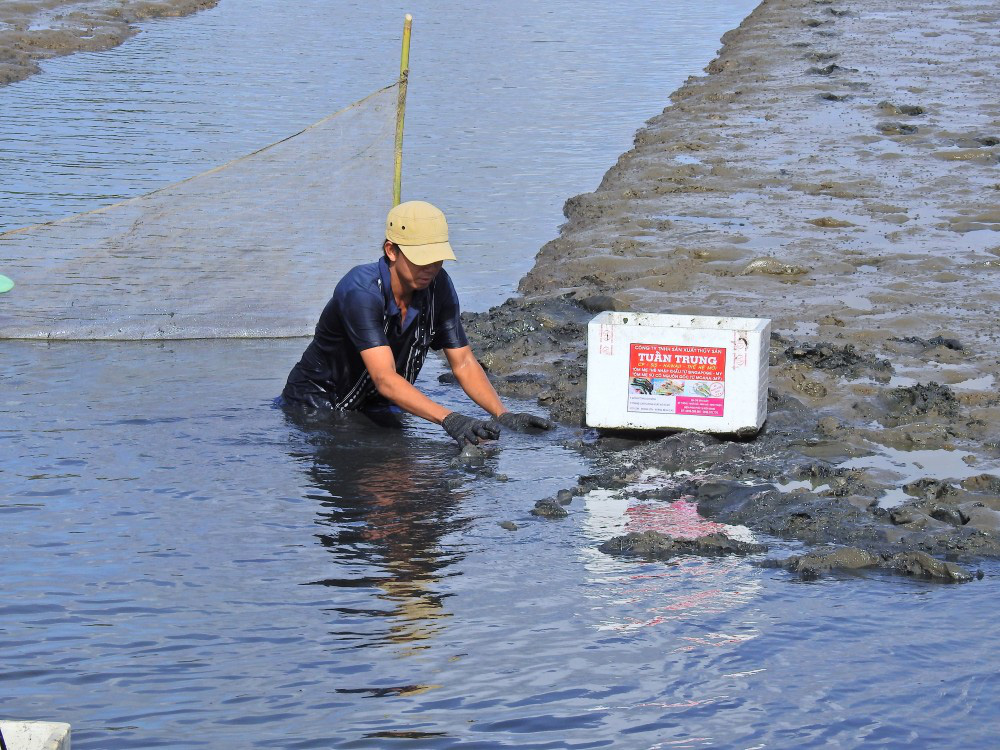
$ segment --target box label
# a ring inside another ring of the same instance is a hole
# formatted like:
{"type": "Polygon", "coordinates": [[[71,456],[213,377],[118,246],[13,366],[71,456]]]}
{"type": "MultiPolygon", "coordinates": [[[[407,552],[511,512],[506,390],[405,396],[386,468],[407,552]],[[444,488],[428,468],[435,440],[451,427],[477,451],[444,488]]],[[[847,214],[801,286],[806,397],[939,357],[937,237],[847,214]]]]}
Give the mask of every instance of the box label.
{"type": "Polygon", "coordinates": [[[609,356],[614,354],[614,325],[601,324],[599,331],[600,340],[599,349],[600,354],[609,356]]]}
{"type": "Polygon", "coordinates": [[[716,347],[698,347],[634,343],[630,345],[629,359],[628,412],[660,413],[699,416],[722,417],[724,412],[726,348],[716,347]]]}

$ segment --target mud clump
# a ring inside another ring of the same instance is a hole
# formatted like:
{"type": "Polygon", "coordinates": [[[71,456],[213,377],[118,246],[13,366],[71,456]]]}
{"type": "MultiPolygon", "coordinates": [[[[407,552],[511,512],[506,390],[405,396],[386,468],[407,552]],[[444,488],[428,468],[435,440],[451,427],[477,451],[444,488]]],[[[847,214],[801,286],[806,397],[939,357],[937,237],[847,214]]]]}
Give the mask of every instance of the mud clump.
{"type": "Polygon", "coordinates": [[[767,257],[755,259],[745,266],[741,272],[741,275],[766,274],[780,276],[796,276],[804,274],[808,272],[806,268],[782,262],[774,258],[767,257]]]}
{"type": "Polygon", "coordinates": [[[552,519],[564,518],[568,516],[568,513],[560,502],[551,498],[546,498],[536,502],[530,513],[536,516],[552,519]]]}
{"type": "Polygon", "coordinates": [[[831,372],[846,378],[856,378],[863,374],[872,374],[888,380],[894,369],[889,360],[880,358],[868,353],[860,353],[853,344],[838,346],[827,343],[792,345],[784,350],[785,359],[795,363],[800,363],[812,368],[831,372]]]}
{"type": "Polygon", "coordinates": [[[563,489],[556,492],[555,501],[564,506],[571,504],[574,496],[572,490],[567,489],[563,489]]]}
{"type": "Polygon", "coordinates": [[[887,101],[881,101],[878,105],[878,109],[885,114],[893,116],[903,115],[910,116],[920,116],[926,113],[923,107],[915,105],[897,105],[887,101]]]}
{"type": "Polygon", "coordinates": [[[926,579],[936,580],[944,582],[967,582],[972,580],[975,576],[957,564],[938,560],[924,553],[918,552],[910,552],[896,555],[889,559],[884,567],[905,575],[926,579]]]}
{"type": "Polygon", "coordinates": [[[853,69],[843,67],[833,63],[825,66],[813,66],[808,68],[806,72],[809,74],[823,76],[830,76],[836,73],[849,72],[857,72],[853,69]]]}
{"type": "Polygon", "coordinates": [[[855,571],[860,569],[871,568],[880,564],[881,558],[875,554],[853,547],[845,547],[829,551],[819,551],[804,555],[791,557],[781,560],[767,560],[761,563],[762,567],[780,568],[799,574],[803,579],[810,580],[818,578],[833,571],[855,571]]]}
{"type": "Polygon", "coordinates": [[[980,491],[990,493],[994,495],[1000,496],[1000,477],[988,474],[981,474],[962,481],[961,486],[965,489],[972,491],[980,491]]]}
{"type": "Polygon", "coordinates": [[[946,583],[966,583],[977,577],[982,578],[982,573],[974,574],[957,564],[936,559],[923,552],[909,552],[892,555],[878,555],[852,546],[830,550],[823,550],[800,556],[794,556],[781,560],[765,560],[760,567],[781,568],[797,574],[804,580],[813,580],[830,573],[876,570],[946,583]]]}
{"type": "Polygon", "coordinates": [[[886,122],[878,124],[877,130],[884,135],[909,135],[918,132],[918,127],[914,125],[896,122],[886,122]]]}
{"type": "Polygon", "coordinates": [[[568,516],[568,512],[564,506],[570,505],[574,497],[574,491],[569,489],[563,489],[558,491],[554,497],[546,498],[536,501],[534,508],[529,512],[533,515],[540,517],[553,519],[564,518],[568,516]]]}
{"type": "Polygon", "coordinates": [[[633,532],[626,535],[612,538],[599,546],[600,551],[614,556],[637,557],[648,560],[667,560],[677,556],[686,555],[709,556],[762,554],[767,551],[767,546],[739,541],[720,533],[709,534],[695,539],[684,539],[672,537],[657,531],[650,530],[643,532],[633,532]]]}
{"type": "Polygon", "coordinates": [[[851,222],[830,217],[821,217],[815,219],[807,220],[807,223],[822,228],[846,228],[855,226],[855,224],[851,222]]]}
{"type": "Polygon", "coordinates": [[[928,339],[924,339],[916,336],[900,337],[894,337],[890,340],[902,343],[913,344],[920,347],[924,350],[929,350],[938,347],[943,347],[950,350],[960,352],[965,350],[964,346],[958,339],[950,337],[944,337],[939,335],[928,339]]]}
{"type": "Polygon", "coordinates": [[[891,391],[886,400],[889,420],[897,424],[930,418],[949,421],[959,417],[959,402],[951,388],[934,382],[929,383],[896,388],[891,391]]]}
{"type": "Polygon", "coordinates": [[[863,542],[867,548],[883,548],[889,543],[888,524],[865,507],[860,507],[833,493],[827,495],[810,492],[783,492],[771,484],[750,485],[726,479],[714,479],[700,483],[691,495],[697,502],[699,511],[709,519],[732,525],[743,525],[771,536],[802,541],[812,544],[840,543],[849,544],[863,542]]]}
{"type": "Polygon", "coordinates": [[[925,478],[904,485],[903,490],[913,498],[889,510],[888,517],[892,523],[905,529],[935,532],[941,539],[941,544],[953,549],[961,547],[984,553],[1000,554],[1000,478],[987,474],[964,480],[957,484],[944,480],[925,478]]]}

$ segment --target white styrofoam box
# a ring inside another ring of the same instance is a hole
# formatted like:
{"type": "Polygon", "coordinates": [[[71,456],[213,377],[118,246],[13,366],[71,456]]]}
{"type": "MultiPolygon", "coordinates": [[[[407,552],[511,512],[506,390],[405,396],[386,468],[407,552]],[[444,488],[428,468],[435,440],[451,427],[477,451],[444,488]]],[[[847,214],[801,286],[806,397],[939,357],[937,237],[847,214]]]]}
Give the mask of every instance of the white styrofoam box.
{"type": "Polygon", "coordinates": [[[586,419],[588,426],[611,429],[665,430],[688,429],[718,433],[757,432],[766,419],[770,319],[677,315],[611,311],[598,314],[589,324],[586,419]]]}
{"type": "Polygon", "coordinates": [[[69,724],[56,722],[0,720],[0,732],[4,739],[4,743],[9,750],[71,750],[71,729],[69,724]]]}

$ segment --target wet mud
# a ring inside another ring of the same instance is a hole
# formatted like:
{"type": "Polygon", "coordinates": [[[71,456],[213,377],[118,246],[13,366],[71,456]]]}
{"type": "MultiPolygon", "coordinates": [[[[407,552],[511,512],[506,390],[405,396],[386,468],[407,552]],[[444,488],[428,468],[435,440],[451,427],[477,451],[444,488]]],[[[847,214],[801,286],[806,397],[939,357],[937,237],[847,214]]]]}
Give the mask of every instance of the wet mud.
{"type": "Polygon", "coordinates": [[[794,572],[807,581],[825,574],[876,570],[895,574],[948,583],[961,583],[983,578],[982,571],[971,573],[955,563],[939,560],[925,553],[917,552],[878,555],[853,547],[843,547],[785,559],[765,561],[763,567],[780,567],[794,572]]]}
{"type": "Polygon", "coordinates": [[[682,555],[714,556],[759,554],[768,551],[766,546],[737,540],[719,532],[691,539],[678,538],[653,530],[648,530],[643,532],[634,532],[608,540],[598,548],[603,552],[613,555],[639,557],[649,560],[666,560],[682,555]]]}
{"type": "Polygon", "coordinates": [[[219,0],[18,0],[0,3],[0,86],[21,80],[39,71],[39,61],[76,52],[105,50],[116,46],[138,33],[137,22],[150,18],[185,15],[215,6],[219,0]]]}
{"type": "MultiPolygon", "coordinates": [[[[628,487],[645,471],[689,472],[684,481],[665,481],[661,499],[696,498],[703,516],[827,550],[849,546],[876,568],[941,580],[970,580],[971,574],[935,567],[930,560],[974,568],[977,558],[1000,556],[1000,400],[997,394],[1000,282],[1000,81],[993,68],[1000,49],[1000,8],[993,2],[913,6],[900,0],[766,0],[738,28],[726,34],[718,57],[670,97],[673,103],[636,133],[635,146],[609,170],[596,191],[568,199],[560,235],[542,248],[517,297],[485,313],[465,316],[472,344],[501,392],[535,399],[563,423],[584,425],[587,322],[603,309],[771,318],[769,419],[756,439],[743,441],[696,434],[644,436],[588,433],[577,447],[592,454],[601,471],[576,489],[628,487]]],[[[846,566],[807,558],[783,566],[807,576],[846,566]]]]}

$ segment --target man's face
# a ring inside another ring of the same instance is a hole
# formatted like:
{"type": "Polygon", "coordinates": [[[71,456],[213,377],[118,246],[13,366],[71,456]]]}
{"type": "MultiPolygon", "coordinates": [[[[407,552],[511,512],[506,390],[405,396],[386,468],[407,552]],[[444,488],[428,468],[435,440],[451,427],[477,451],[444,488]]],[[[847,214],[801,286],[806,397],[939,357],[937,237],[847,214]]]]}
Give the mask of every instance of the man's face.
{"type": "Polygon", "coordinates": [[[427,288],[442,268],[444,261],[439,261],[425,265],[418,265],[410,261],[400,249],[390,243],[386,243],[385,252],[397,276],[404,287],[411,290],[419,290],[427,288]]]}

